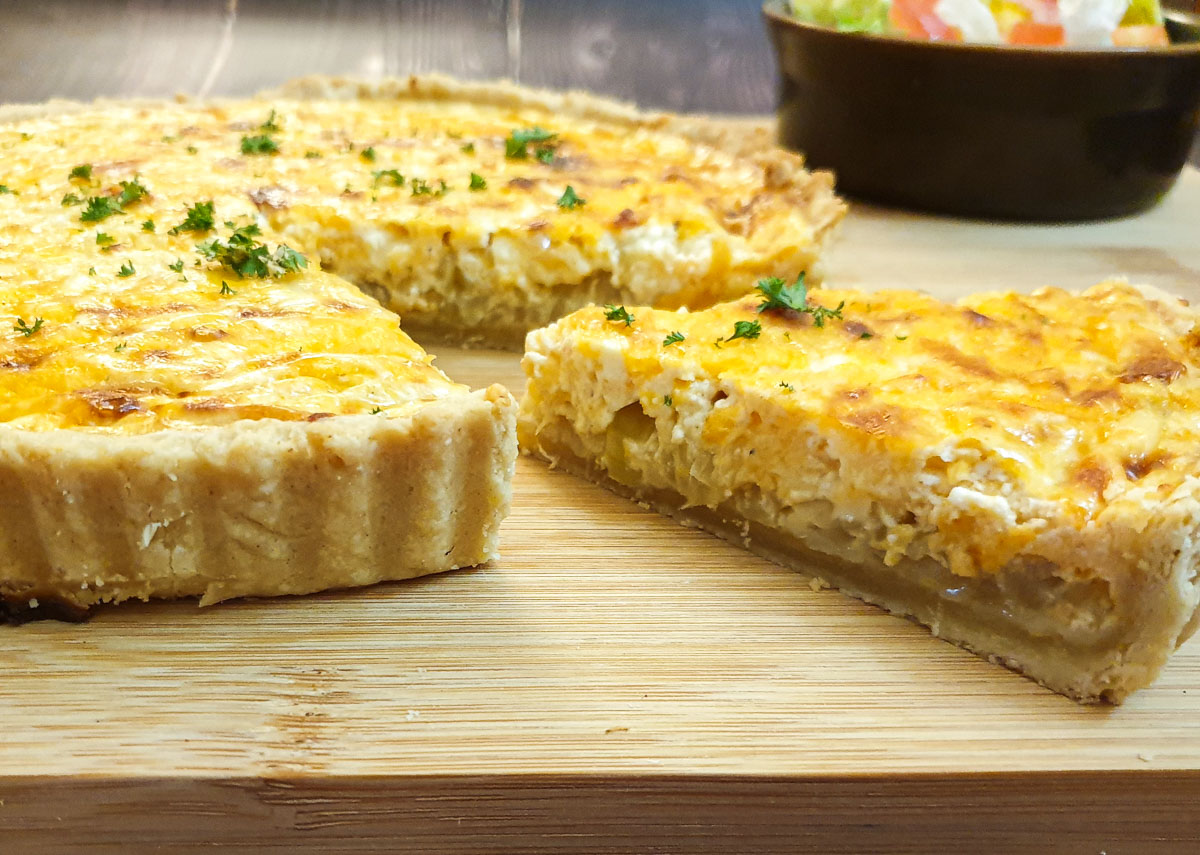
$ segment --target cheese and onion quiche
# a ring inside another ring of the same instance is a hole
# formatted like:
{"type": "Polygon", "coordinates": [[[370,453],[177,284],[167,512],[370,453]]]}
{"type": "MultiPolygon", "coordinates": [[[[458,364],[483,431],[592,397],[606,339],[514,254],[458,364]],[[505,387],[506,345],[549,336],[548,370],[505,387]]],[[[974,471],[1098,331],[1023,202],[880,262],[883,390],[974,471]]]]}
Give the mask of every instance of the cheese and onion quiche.
{"type": "Polygon", "coordinates": [[[623,105],[576,93],[547,93],[500,84],[468,84],[430,77],[370,84],[322,78],[299,81],[254,99],[211,103],[70,105],[3,131],[3,182],[21,193],[88,196],[83,189],[66,185],[63,170],[73,161],[94,164],[101,190],[138,176],[154,192],[154,208],[167,217],[181,215],[186,204],[212,199],[222,222],[234,213],[256,215],[265,230],[397,311],[416,338],[519,349],[525,333],[587,303],[621,301],[670,307],[701,307],[739,296],[772,270],[792,275],[814,266],[822,242],[844,212],[828,173],[808,173],[798,156],[776,148],[763,126],[637,112],[623,105]]]}
{"type": "Polygon", "coordinates": [[[1055,290],[981,294],[950,304],[908,291],[806,293],[803,284],[771,278],[750,297],[701,311],[667,311],[613,305],[582,310],[528,336],[524,366],[530,384],[517,421],[523,449],[592,479],[930,627],[933,632],[1079,700],[1116,702],[1153,680],[1171,652],[1196,629],[1200,522],[1200,340],[1197,313],[1172,296],[1111,281],[1079,294],[1055,290]]]}
{"type": "Polygon", "coordinates": [[[57,103],[0,109],[0,597],[11,616],[58,613],[129,598],[200,596],[205,603],[242,595],[299,593],[411,576],[485,561],[494,555],[516,453],[513,400],[500,386],[475,393],[448,380],[399,326],[446,339],[517,346],[525,331],[592,300],[623,299],[666,305],[706,305],[744,290],[766,269],[810,269],[823,237],[843,212],[826,175],[806,173],[797,157],[774,149],[764,131],[638,112],[584,95],[535,92],[501,84],[459,84],[441,77],[375,83],[313,79],[255,99],[206,103],[162,102],[57,103]]]}

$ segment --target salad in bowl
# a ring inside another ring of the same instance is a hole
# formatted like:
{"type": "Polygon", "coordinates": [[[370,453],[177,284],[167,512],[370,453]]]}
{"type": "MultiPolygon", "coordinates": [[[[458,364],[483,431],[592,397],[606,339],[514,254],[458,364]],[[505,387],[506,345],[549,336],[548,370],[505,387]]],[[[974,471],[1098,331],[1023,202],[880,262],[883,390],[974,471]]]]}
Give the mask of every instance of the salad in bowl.
{"type": "Polygon", "coordinates": [[[899,36],[925,40],[1032,46],[1091,48],[1102,47],[1166,47],[1168,40],[1159,0],[789,0],[786,7],[800,21],[847,31],[899,36]]]}

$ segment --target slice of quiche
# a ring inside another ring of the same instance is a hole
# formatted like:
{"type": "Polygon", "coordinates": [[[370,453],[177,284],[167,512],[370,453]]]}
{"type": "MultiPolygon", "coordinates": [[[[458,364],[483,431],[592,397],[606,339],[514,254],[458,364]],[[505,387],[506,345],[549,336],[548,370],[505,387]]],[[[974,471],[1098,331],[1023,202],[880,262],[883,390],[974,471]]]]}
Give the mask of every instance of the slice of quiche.
{"type": "Polygon", "coordinates": [[[1060,290],[983,294],[950,305],[914,292],[805,292],[803,285],[768,278],[753,296],[695,313],[615,306],[584,309],[528,336],[524,366],[530,382],[517,425],[523,449],[901,615],[913,617],[938,634],[1078,700],[1117,702],[1154,679],[1172,651],[1196,629],[1200,536],[1200,369],[1197,313],[1172,296],[1113,282],[1074,295],[1060,290]]]}
{"type": "MultiPolygon", "coordinates": [[[[255,213],[264,229],[396,310],[417,338],[520,348],[525,332],[591,302],[633,302],[670,307],[701,307],[743,294],[771,270],[792,275],[815,266],[822,243],[846,208],[833,194],[830,174],[806,172],[800,157],[777,148],[764,126],[639,113],[624,105],[581,94],[540,92],[502,84],[464,84],[438,76],[370,84],[314,77],[250,100],[186,103],[60,104],[0,111],[0,149],[4,154],[0,179],[27,201],[31,196],[65,205],[64,220],[75,220],[89,198],[137,177],[149,188],[164,229],[175,226],[189,203],[215,201],[219,223],[235,214],[255,213]],[[76,163],[93,166],[91,182],[66,180],[76,163]]],[[[139,237],[138,205],[117,221],[139,237]]],[[[174,243],[191,248],[186,234],[174,243]]]]}
{"type": "Polygon", "coordinates": [[[496,555],[499,524],[507,511],[516,450],[513,400],[499,385],[477,393],[450,381],[399,327],[397,317],[287,244],[278,243],[232,204],[179,203],[203,176],[173,182],[145,161],[77,163],[50,142],[0,194],[0,619],[79,616],[91,604],[136,598],[200,596],[203,604],[245,595],[295,594],[398,579],[480,563],[496,555]]]}

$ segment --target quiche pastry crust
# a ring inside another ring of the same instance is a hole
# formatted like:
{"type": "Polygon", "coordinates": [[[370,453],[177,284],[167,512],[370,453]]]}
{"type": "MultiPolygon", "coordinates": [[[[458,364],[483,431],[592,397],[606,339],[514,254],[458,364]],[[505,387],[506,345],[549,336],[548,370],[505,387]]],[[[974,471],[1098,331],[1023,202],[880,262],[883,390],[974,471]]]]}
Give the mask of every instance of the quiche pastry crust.
{"type": "Polygon", "coordinates": [[[37,431],[0,427],[0,567],[0,618],[81,616],[90,605],[134,599],[200,597],[201,606],[236,597],[299,594],[408,578],[481,563],[497,557],[500,522],[508,512],[516,451],[512,399],[501,386],[474,392],[459,392],[392,415],[340,415],[314,421],[248,420],[198,429],[172,428],[130,435],[58,429],[37,431]]]}
{"type": "Polygon", "coordinates": [[[831,310],[844,300],[843,316],[818,327],[802,312],[758,311],[758,297],[690,314],[629,307],[632,325],[587,308],[529,336],[524,366],[530,383],[517,424],[521,446],[528,452],[930,627],[934,633],[1081,701],[1119,702],[1154,679],[1173,650],[1196,630],[1200,592],[1200,459],[1195,450],[1200,391],[1194,311],[1162,292],[1109,282],[1078,295],[1048,289],[1031,295],[984,294],[949,305],[912,292],[815,292],[811,303],[831,310]],[[738,322],[761,324],[757,338],[730,338],[738,322]]]}

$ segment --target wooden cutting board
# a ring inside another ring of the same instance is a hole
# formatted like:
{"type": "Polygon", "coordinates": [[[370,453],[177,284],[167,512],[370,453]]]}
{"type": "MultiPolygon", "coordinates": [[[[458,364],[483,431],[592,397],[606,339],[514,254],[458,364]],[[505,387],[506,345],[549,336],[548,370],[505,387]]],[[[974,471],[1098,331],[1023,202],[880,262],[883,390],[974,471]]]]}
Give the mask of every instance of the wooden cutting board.
{"type": "MultiPolygon", "coordinates": [[[[1120,707],[1082,707],[930,636],[923,628],[832,592],[814,592],[799,576],[533,461],[521,460],[501,560],[490,566],[364,590],[273,601],[237,602],[200,610],[191,602],[110,607],[83,626],[43,623],[0,631],[0,852],[183,852],[648,852],[1147,853],[1200,851],[1200,641],[1184,645],[1157,683],[1120,707]]],[[[829,282],[852,287],[916,286],[947,297],[985,288],[1083,287],[1117,273],[1200,300],[1200,172],[1190,171],[1163,205],[1138,219],[1074,226],[1023,226],[970,223],[855,206],[829,259],[829,282]]],[[[464,382],[522,385],[516,355],[448,350],[438,364],[464,382]]]]}

